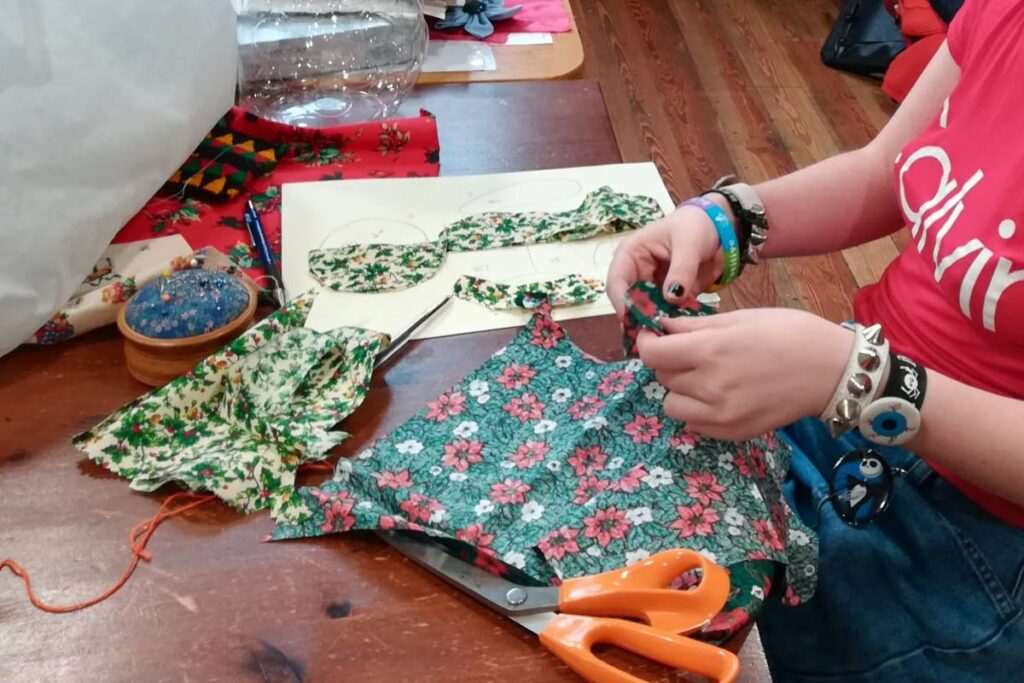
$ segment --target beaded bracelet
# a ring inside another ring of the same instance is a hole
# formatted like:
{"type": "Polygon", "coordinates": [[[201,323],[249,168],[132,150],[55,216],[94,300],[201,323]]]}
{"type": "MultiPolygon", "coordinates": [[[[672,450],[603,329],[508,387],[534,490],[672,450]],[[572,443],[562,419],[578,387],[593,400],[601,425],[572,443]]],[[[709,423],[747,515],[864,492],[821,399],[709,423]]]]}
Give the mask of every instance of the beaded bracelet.
{"type": "Polygon", "coordinates": [[[696,197],[679,204],[680,208],[684,206],[695,206],[701,208],[711,220],[717,232],[723,251],[723,269],[720,277],[709,291],[723,287],[737,278],[740,274],[741,264],[739,244],[734,226],[725,211],[711,201],[703,197],[696,197]]]}

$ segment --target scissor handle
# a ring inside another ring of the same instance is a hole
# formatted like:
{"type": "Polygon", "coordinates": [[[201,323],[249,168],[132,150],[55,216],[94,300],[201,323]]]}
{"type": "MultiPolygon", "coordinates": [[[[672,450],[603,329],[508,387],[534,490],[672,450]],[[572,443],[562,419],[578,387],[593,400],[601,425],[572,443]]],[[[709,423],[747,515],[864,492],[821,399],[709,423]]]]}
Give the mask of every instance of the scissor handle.
{"type": "Polygon", "coordinates": [[[655,662],[680,670],[700,675],[718,683],[733,683],[738,675],[739,667],[738,659],[733,653],[687,637],[659,631],[639,623],[616,619],[558,614],[539,635],[544,646],[590,683],[643,683],[643,679],[638,678],[604,661],[593,653],[593,647],[598,644],[614,645],[655,662]]]}
{"type": "Polygon", "coordinates": [[[701,628],[723,608],[728,597],[730,582],[726,571],[697,552],[683,549],[674,549],[660,552],[642,561],[623,568],[599,574],[566,580],[559,590],[559,611],[564,614],[641,619],[659,631],[688,634],[701,628]],[[696,569],[702,570],[702,578],[698,586],[689,590],[677,590],[669,588],[669,584],[680,575],[696,569]]]}

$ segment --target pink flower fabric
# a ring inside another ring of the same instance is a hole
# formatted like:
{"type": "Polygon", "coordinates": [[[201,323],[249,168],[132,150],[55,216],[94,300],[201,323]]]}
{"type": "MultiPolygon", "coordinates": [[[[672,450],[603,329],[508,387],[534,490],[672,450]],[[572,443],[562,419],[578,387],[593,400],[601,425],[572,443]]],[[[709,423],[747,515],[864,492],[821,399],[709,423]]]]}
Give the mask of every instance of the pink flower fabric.
{"type": "Polygon", "coordinates": [[[464,439],[460,439],[444,446],[444,454],[441,461],[442,466],[454,468],[457,472],[463,472],[467,470],[471,464],[481,462],[483,459],[482,453],[483,443],[479,441],[468,441],[464,439]]]}
{"type": "Polygon", "coordinates": [[[432,402],[428,403],[428,410],[426,418],[442,422],[453,416],[461,415],[465,410],[465,403],[466,399],[464,395],[456,391],[442,395],[432,402]]]}
{"type": "Polygon", "coordinates": [[[585,537],[595,539],[600,547],[605,548],[613,540],[621,540],[625,538],[630,526],[624,511],[620,511],[614,505],[606,508],[597,510],[593,515],[584,519],[585,537]]]}
{"type": "Polygon", "coordinates": [[[698,503],[688,507],[681,505],[677,506],[678,519],[670,525],[670,528],[675,529],[681,538],[687,538],[695,535],[700,536],[711,536],[715,530],[715,525],[720,519],[718,514],[713,508],[706,508],[698,503]]]}
{"type": "Polygon", "coordinates": [[[506,479],[505,481],[494,484],[491,487],[490,497],[495,503],[502,504],[521,504],[525,502],[525,495],[531,490],[531,486],[518,479],[506,479]]]}

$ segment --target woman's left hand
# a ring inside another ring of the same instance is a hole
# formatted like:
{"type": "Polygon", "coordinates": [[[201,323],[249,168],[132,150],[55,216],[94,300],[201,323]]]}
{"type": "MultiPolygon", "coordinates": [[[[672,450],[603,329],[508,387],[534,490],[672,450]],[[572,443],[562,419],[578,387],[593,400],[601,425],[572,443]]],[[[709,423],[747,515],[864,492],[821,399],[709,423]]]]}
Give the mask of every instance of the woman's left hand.
{"type": "Polygon", "coordinates": [[[817,416],[824,410],[844,372],[853,341],[853,332],[807,312],[788,309],[749,309],[702,317],[661,318],[666,335],[660,337],[650,332],[642,332],[637,343],[643,364],[655,370],[658,381],[668,390],[664,403],[666,414],[687,423],[691,430],[713,438],[732,440],[746,439],[808,416],[817,416]]]}

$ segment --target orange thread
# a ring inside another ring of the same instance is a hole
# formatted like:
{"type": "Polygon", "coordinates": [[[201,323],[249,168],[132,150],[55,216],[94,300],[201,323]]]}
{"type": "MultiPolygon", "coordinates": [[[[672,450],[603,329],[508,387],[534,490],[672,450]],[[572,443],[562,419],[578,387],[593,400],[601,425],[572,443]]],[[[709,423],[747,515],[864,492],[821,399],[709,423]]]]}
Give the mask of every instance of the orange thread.
{"type": "Polygon", "coordinates": [[[100,595],[86,601],[66,606],[53,606],[42,601],[34,592],[28,572],[13,560],[9,558],[0,562],[0,571],[7,567],[24,582],[26,592],[32,605],[45,612],[58,614],[72,612],[93,606],[111,597],[126,584],[141,560],[150,561],[151,555],[145,548],[156,529],[162,522],[213,500],[215,496],[180,492],[172,495],[165,499],[154,516],[134,526],[129,533],[129,544],[132,550],[132,557],[127,568],[113,586],[100,595]],[[193,501],[169,510],[174,502],[184,498],[193,501]]]}

